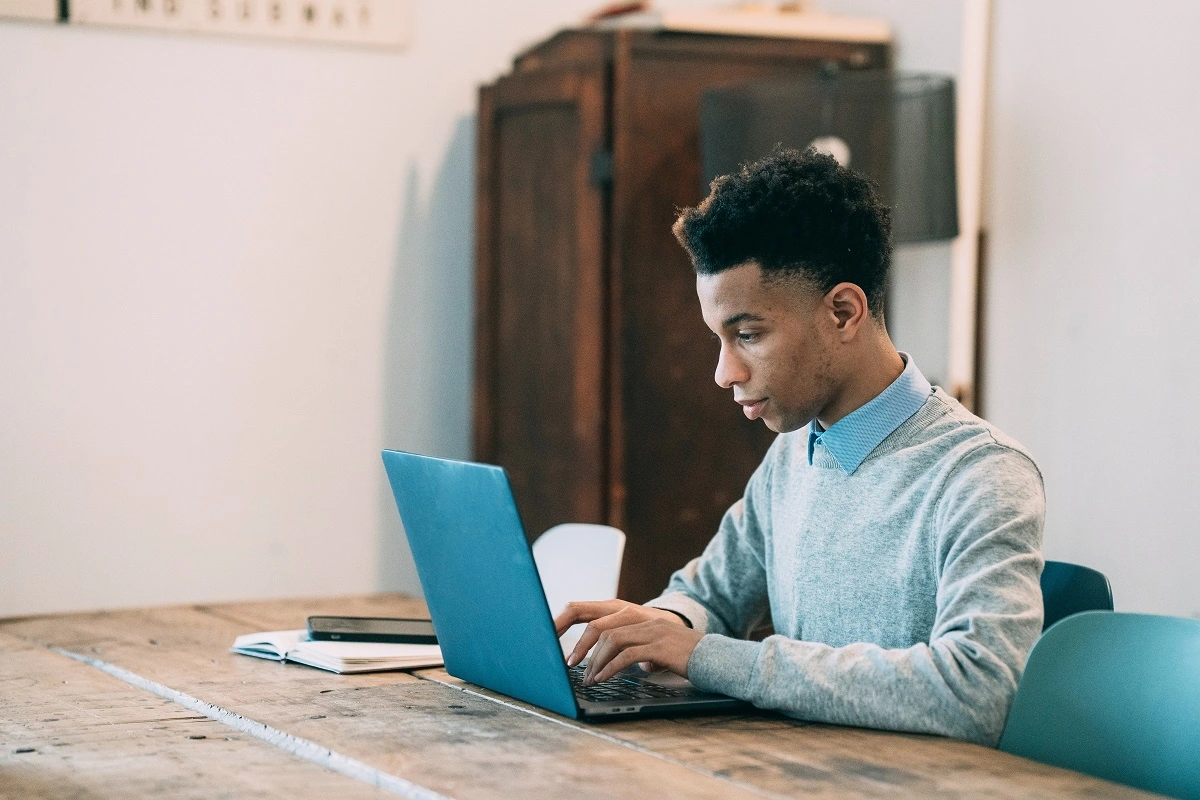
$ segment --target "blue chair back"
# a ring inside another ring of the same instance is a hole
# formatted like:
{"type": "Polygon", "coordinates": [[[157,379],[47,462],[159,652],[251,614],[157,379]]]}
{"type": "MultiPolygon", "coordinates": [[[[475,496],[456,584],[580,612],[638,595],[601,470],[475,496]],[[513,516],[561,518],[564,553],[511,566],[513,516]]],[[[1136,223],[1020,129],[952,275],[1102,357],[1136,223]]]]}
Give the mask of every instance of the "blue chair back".
{"type": "Polygon", "coordinates": [[[1188,800],[1200,800],[1200,620],[1151,615],[1105,612],[1084,612],[1065,619],[1047,631],[1035,645],[1019,685],[999,748],[1009,753],[1142,789],[1188,800]]]}
{"type": "Polygon", "coordinates": [[[1110,583],[1104,574],[1091,568],[1065,562],[1046,561],[1041,579],[1044,607],[1043,631],[1066,616],[1088,610],[1112,611],[1114,607],[1110,583]]]}

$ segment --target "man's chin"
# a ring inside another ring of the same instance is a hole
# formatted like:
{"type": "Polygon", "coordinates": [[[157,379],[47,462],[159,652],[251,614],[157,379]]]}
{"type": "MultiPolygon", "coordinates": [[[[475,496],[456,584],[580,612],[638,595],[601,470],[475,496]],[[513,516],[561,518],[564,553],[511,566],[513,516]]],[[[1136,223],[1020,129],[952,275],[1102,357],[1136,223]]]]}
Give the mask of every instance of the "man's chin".
{"type": "Polygon", "coordinates": [[[776,433],[789,433],[801,429],[809,424],[808,420],[798,422],[789,418],[781,418],[773,414],[759,417],[768,429],[776,433]]]}
{"type": "Polygon", "coordinates": [[[776,433],[788,433],[799,429],[809,424],[811,416],[801,419],[797,419],[800,415],[793,413],[781,412],[769,398],[763,404],[761,413],[752,418],[760,421],[770,430],[776,433]]]}
{"type": "Polygon", "coordinates": [[[759,418],[769,430],[778,433],[788,432],[788,429],[782,421],[777,419],[772,416],[764,416],[759,418]]]}

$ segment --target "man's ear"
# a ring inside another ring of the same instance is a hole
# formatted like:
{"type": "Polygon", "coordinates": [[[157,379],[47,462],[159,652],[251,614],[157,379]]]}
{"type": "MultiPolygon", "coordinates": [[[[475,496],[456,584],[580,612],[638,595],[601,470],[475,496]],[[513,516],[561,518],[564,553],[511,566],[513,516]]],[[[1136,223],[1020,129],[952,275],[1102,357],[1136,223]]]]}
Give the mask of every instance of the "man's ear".
{"type": "Polygon", "coordinates": [[[869,316],[869,310],[866,295],[856,283],[842,282],[833,287],[824,297],[823,304],[834,320],[836,332],[840,341],[847,342],[852,341],[869,316]]]}

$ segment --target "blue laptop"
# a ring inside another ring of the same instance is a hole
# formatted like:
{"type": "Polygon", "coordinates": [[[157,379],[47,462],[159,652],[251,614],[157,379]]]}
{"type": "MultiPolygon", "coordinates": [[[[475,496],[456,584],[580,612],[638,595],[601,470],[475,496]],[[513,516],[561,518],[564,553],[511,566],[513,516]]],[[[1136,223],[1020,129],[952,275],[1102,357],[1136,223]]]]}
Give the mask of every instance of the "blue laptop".
{"type": "Polygon", "coordinates": [[[582,687],[583,667],[567,668],[528,542],[503,468],[384,450],[382,456],[412,552],[448,672],[459,678],[571,718],[710,712],[746,706],[742,702],[726,696],[701,692],[684,679],[667,672],[648,674],[635,667],[594,686],[582,687]]]}

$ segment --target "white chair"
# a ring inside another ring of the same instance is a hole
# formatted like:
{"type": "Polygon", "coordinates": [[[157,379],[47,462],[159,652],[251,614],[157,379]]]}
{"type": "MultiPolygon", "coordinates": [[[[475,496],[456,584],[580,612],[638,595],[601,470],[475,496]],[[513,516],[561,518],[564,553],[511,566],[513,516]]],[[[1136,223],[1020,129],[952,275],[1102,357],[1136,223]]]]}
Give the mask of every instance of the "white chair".
{"type": "MultiPolygon", "coordinates": [[[[612,599],[616,597],[626,534],[618,529],[605,525],[578,523],[568,523],[554,526],[542,534],[532,545],[533,555],[552,615],[557,615],[569,602],[612,599]]],[[[564,655],[571,653],[585,626],[580,624],[569,629],[561,638],[564,655]]]]}

